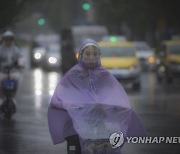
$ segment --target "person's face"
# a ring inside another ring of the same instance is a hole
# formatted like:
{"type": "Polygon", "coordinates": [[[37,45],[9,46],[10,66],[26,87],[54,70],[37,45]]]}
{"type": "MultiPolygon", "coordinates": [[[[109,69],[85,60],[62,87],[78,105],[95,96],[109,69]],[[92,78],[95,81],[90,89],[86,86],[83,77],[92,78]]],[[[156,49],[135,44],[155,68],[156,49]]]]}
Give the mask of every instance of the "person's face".
{"type": "Polygon", "coordinates": [[[9,47],[12,45],[13,39],[11,38],[5,38],[4,41],[6,46],[9,47]]]}
{"type": "Polygon", "coordinates": [[[84,62],[85,62],[88,67],[92,67],[98,62],[100,54],[99,50],[95,47],[93,46],[89,46],[85,48],[82,53],[82,58],[84,62]]]}

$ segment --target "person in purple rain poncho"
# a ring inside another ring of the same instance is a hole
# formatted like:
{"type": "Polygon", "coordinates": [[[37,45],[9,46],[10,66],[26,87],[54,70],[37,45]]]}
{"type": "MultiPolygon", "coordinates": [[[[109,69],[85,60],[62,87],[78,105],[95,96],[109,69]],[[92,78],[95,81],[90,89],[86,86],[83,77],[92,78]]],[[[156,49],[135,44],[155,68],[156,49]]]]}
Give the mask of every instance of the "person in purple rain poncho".
{"type": "Polygon", "coordinates": [[[86,39],[82,44],[79,51],[79,63],[77,64],[69,70],[58,84],[53,95],[48,111],[48,118],[49,130],[54,144],[58,144],[67,141],[68,152],[73,152],[76,154],[97,154],[101,153],[106,154],[120,154],[121,147],[117,148],[112,148],[108,139],[112,133],[123,133],[124,137],[134,137],[132,136],[140,137],[147,136],[139,118],[132,109],[126,93],[121,85],[108,70],[101,65],[101,52],[97,43],[91,39],[86,39]]]}

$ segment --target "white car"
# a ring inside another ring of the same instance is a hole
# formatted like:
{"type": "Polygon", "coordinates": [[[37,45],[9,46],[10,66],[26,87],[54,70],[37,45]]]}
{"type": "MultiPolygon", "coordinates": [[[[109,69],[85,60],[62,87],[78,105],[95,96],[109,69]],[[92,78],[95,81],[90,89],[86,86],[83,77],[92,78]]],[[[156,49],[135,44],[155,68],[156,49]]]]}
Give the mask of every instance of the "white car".
{"type": "Polygon", "coordinates": [[[31,67],[33,68],[38,66],[42,67],[43,65],[44,60],[48,47],[52,45],[53,44],[58,44],[60,40],[59,41],[59,36],[56,34],[50,34],[48,35],[37,35],[32,41],[30,53],[30,57],[31,67]]]}
{"type": "Polygon", "coordinates": [[[154,53],[150,47],[146,42],[142,41],[135,41],[137,42],[133,42],[136,48],[137,57],[138,57],[140,61],[142,71],[143,70],[154,70],[155,66],[155,57],[154,53]]]}

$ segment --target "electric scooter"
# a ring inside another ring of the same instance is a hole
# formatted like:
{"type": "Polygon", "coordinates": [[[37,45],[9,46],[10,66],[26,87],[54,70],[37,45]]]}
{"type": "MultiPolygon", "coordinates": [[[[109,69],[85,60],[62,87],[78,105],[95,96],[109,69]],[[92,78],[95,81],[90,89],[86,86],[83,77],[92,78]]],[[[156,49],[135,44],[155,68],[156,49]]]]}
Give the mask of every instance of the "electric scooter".
{"type": "Polygon", "coordinates": [[[14,79],[11,79],[10,76],[11,72],[14,68],[14,66],[7,66],[1,70],[6,74],[7,74],[7,78],[1,81],[1,85],[3,96],[3,101],[1,106],[0,107],[0,111],[2,114],[4,118],[11,119],[12,115],[16,113],[16,106],[13,98],[14,98],[15,93],[17,89],[18,83],[18,81],[14,79]]]}

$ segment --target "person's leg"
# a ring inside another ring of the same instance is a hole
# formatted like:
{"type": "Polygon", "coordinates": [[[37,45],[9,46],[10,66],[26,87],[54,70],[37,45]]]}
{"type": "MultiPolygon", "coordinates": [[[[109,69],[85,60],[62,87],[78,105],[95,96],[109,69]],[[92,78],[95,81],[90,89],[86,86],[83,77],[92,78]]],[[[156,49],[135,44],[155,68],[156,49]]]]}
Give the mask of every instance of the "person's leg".
{"type": "Polygon", "coordinates": [[[3,97],[2,86],[2,82],[6,77],[7,79],[7,75],[1,72],[0,73],[0,105],[2,102],[3,97]]]}
{"type": "Polygon", "coordinates": [[[66,137],[67,144],[67,148],[68,154],[81,154],[81,149],[79,137],[76,133],[76,135],[71,135],[73,136],[66,137]]]}
{"type": "MultiPolygon", "coordinates": [[[[10,74],[10,79],[13,79],[17,81],[17,87],[18,89],[18,87],[20,84],[22,78],[20,77],[22,76],[20,72],[14,72],[10,74]]],[[[15,92],[16,94],[16,91],[15,92]]],[[[16,90],[17,90],[17,89],[16,89],[16,90]]]]}

